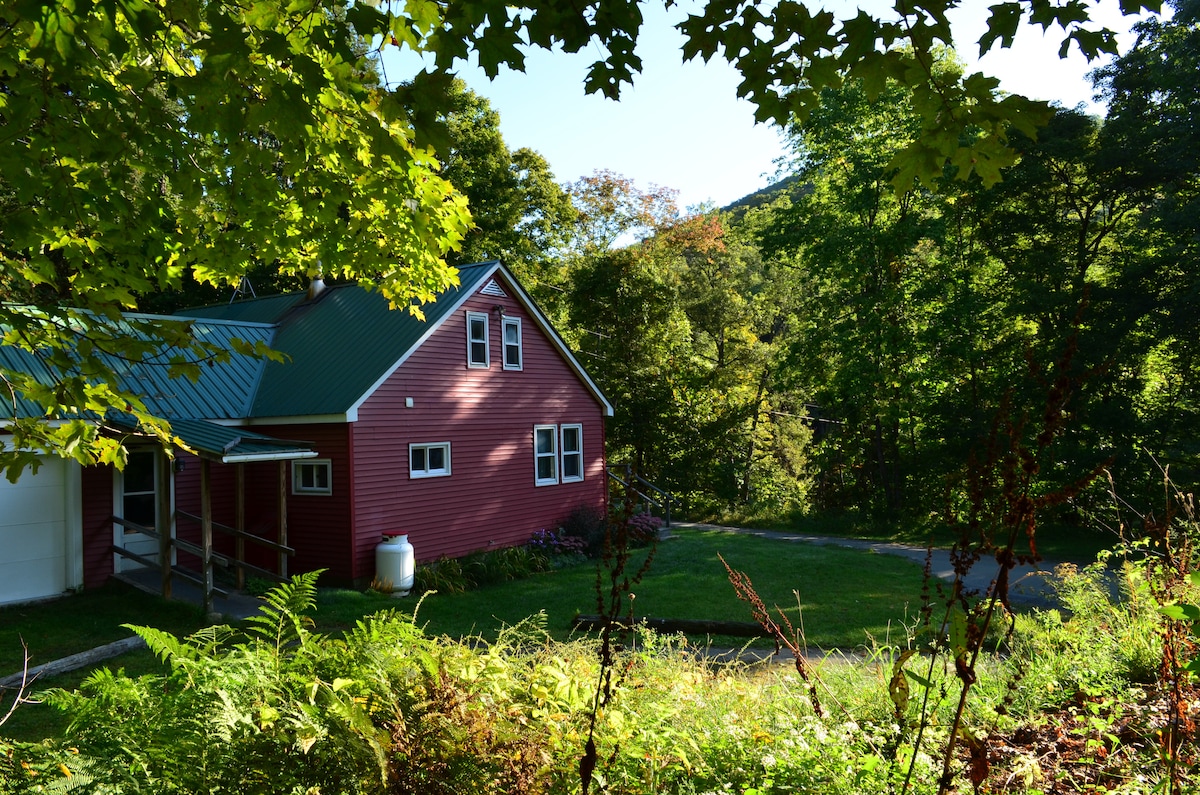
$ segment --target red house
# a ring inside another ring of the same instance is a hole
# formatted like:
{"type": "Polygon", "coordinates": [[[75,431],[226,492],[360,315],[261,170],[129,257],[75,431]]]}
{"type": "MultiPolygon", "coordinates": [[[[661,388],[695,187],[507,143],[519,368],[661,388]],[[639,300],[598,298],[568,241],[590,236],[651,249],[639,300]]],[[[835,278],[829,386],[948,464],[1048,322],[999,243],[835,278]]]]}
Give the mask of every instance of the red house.
{"type": "MultiPolygon", "coordinates": [[[[286,356],[282,363],[234,355],[228,363],[209,368],[199,382],[158,382],[148,400],[197,454],[179,454],[173,464],[152,449],[134,451],[126,471],[59,464],[0,488],[0,504],[23,502],[21,488],[63,495],[64,516],[25,516],[7,523],[0,509],[0,558],[39,560],[43,569],[68,573],[41,590],[98,585],[116,571],[154,559],[156,543],[142,543],[143,561],[111,551],[113,546],[136,549],[139,535],[128,523],[159,527],[183,542],[200,538],[198,517],[274,540],[282,537],[295,554],[286,562],[287,573],[325,568],[324,583],[366,584],[375,576],[374,549],[385,535],[408,534],[419,561],[525,543],[537,529],[554,527],[579,505],[603,512],[606,498],[604,419],[613,408],[512,275],[496,261],[461,268],[459,287],[441,295],[420,320],[404,310],[391,310],[383,296],[351,284],[179,313],[195,319],[194,332],[216,342],[227,337],[262,340],[286,356]],[[31,523],[54,523],[63,541],[52,550],[17,552],[31,523]],[[202,490],[212,496],[207,512],[201,504],[202,490]]],[[[281,555],[245,551],[246,560],[278,573],[281,555]]],[[[189,563],[186,543],[175,550],[176,562],[189,563]]],[[[0,578],[0,603],[14,600],[6,590],[0,578]]],[[[232,553],[232,538],[217,550],[232,553]]]]}

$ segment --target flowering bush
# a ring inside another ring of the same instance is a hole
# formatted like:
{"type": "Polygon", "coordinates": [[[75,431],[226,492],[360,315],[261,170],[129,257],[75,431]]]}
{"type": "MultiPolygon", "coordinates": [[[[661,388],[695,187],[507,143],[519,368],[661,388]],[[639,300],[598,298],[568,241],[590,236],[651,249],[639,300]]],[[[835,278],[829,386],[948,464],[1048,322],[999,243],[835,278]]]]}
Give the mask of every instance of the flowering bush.
{"type": "Polygon", "coordinates": [[[637,545],[645,545],[656,539],[663,524],[663,520],[648,513],[639,513],[630,518],[628,524],[629,541],[637,545]]]}
{"type": "Polygon", "coordinates": [[[560,556],[581,556],[585,554],[587,545],[585,540],[576,536],[571,536],[555,530],[540,529],[534,532],[528,544],[529,548],[536,552],[555,557],[560,556]]]}

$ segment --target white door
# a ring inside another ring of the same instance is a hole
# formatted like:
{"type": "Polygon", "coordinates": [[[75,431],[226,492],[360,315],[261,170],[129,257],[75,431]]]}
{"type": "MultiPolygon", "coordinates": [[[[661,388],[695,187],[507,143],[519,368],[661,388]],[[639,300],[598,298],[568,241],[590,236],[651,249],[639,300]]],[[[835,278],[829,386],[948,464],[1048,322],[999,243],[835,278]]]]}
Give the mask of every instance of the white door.
{"type": "MultiPolygon", "coordinates": [[[[124,470],[115,470],[114,499],[114,515],[127,521],[155,531],[158,526],[158,513],[159,507],[158,492],[160,457],[154,450],[130,450],[124,470]]],[[[156,562],[158,558],[159,543],[156,538],[119,524],[114,524],[114,544],[156,562]]],[[[115,554],[114,571],[119,572],[144,567],[138,560],[115,554]]]]}
{"type": "Polygon", "coordinates": [[[44,457],[36,475],[27,469],[15,484],[0,476],[0,604],[56,596],[82,585],[82,523],[79,464],[55,457],[44,457]]]}

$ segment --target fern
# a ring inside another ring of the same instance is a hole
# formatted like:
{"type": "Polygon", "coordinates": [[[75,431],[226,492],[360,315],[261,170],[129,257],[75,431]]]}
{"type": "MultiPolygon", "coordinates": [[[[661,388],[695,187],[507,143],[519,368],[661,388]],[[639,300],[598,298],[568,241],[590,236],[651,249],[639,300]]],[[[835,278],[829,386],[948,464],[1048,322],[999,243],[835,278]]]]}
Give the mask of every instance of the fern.
{"type": "Polygon", "coordinates": [[[129,625],[123,625],[145,641],[150,651],[164,663],[168,664],[177,669],[182,661],[199,659],[198,650],[194,648],[185,640],[177,637],[170,633],[153,627],[129,625]]]}
{"type": "Polygon", "coordinates": [[[263,597],[265,603],[257,614],[247,619],[250,634],[273,646],[278,653],[284,646],[294,643],[304,647],[311,636],[310,628],[313,624],[312,619],[304,614],[316,605],[316,580],[324,569],[293,576],[289,581],[271,589],[263,597]]]}

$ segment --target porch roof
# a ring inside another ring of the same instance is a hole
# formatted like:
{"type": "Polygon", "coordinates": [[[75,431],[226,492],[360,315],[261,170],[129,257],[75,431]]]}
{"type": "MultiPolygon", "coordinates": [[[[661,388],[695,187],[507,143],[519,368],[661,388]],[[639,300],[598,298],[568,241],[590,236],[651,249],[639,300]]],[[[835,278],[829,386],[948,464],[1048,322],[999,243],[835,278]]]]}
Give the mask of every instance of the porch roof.
{"type": "MultiPolygon", "coordinates": [[[[171,419],[171,430],[176,436],[201,457],[227,464],[312,458],[318,455],[311,442],[281,439],[257,433],[244,428],[225,426],[199,419],[171,419]]],[[[117,421],[117,426],[123,426],[127,424],[117,421]]]]}

